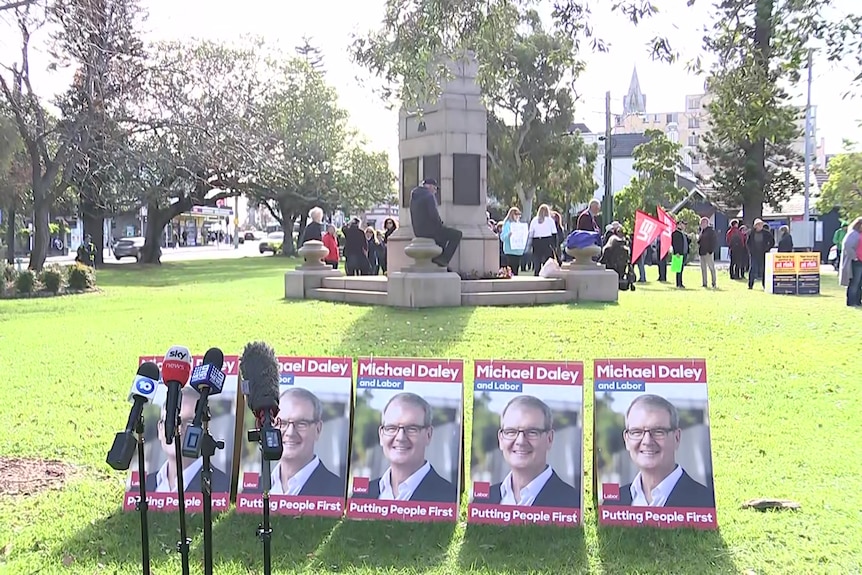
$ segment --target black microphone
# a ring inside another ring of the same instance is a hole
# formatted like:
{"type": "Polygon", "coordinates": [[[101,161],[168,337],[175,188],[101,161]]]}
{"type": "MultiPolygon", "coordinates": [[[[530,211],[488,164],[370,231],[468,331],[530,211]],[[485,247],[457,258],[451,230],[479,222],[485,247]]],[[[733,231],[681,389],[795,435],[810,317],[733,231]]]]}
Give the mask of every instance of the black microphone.
{"type": "Polygon", "coordinates": [[[202,426],[203,416],[207,409],[207,402],[209,397],[221,393],[225,379],[225,375],[221,370],[224,360],[224,353],[218,348],[210,348],[204,356],[203,363],[192,370],[190,384],[200,395],[196,408],[195,416],[191,425],[187,429],[182,448],[182,457],[197,459],[201,454],[201,443],[204,433],[202,426]]]}
{"type": "Polygon", "coordinates": [[[279,394],[279,370],[274,350],[264,342],[254,342],[246,345],[240,360],[240,368],[244,384],[247,388],[248,405],[255,416],[260,435],[260,444],[263,458],[268,461],[275,461],[281,459],[283,448],[281,432],[272,425],[279,410],[278,400],[279,394]]]}
{"type": "Polygon", "coordinates": [[[107,455],[106,462],[115,470],[128,470],[136,447],[136,440],[133,432],[141,416],[145,404],[152,401],[156,393],[156,387],[160,378],[158,366],[152,362],[145,362],[140,365],[130,391],[128,400],[133,403],[125,430],[116,434],[113,444],[107,455]]]}

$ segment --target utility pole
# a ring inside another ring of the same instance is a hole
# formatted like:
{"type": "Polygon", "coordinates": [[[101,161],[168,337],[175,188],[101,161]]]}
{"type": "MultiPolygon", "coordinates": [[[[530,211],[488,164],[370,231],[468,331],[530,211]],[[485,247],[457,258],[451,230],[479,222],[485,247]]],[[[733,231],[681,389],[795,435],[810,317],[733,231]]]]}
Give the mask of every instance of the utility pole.
{"type": "Polygon", "coordinates": [[[810,231],[810,183],[811,157],[812,153],[811,146],[811,96],[812,82],[813,50],[809,48],[807,66],[808,66],[807,85],[807,100],[805,120],[805,129],[804,133],[805,141],[804,145],[805,155],[804,196],[804,210],[803,219],[805,228],[805,247],[812,247],[813,243],[810,231]]]}
{"type": "Polygon", "coordinates": [[[611,98],[610,91],[606,91],[605,108],[606,121],[604,142],[605,146],[604,169],[604,194],[602,200],[602,216],[601,220],[604,227],[611,223],[613,219],[612,175],[612,160],[611,153],[612,149],[611,132],[611,98]]]}
{"type": "Polygon", "coordinates": [[[234,196],[234,215],[233,219],[234,229],[233,239],[234,249],[239,249],[239,220],[238,216],[239,208],[239,196],[234,196]]]}

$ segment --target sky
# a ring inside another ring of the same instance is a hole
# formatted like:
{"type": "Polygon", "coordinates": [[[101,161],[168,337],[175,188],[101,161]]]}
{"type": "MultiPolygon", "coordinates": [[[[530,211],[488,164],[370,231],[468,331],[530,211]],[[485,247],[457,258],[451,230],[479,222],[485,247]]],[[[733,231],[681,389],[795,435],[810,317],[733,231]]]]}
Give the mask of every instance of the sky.
{"type": "MultiPolygon", "coordinates": [[[[329,82],[337,89],[342,106],[350,112],[352,125],[366,138],[371,148],[388,151],[393,169],[397,171],[397,110],[389,110],[366,83],[367,73],[350,61],[348,50],[352,34],[361,34],[376,27],[382,19],[384,0],[344,0],[335,11],[332,3],[289,2],[289,12],[284,2],[276,0],[141,0],[151,14],[144,26],[150,40],[181,40],[194,37],[231,40],[247,34],[257,35],[288,50],[302,43],[303,36],[307,36],[322,50],[329,82]]],[[[700,55],[703,24],[709,21],[710,2],[699,1],[689,9],[682,0],[656,0],[669,11],[635,27],[620,16],[611,13],[606,0],[594,0],[592,22],[597,34],[610,44],[610,52],[601,54],[585,51],[586,70],[576,81],[575,90],[579,97],[575,117],[596,132],[603,129],[605,91],[611,91],[611,113],[620,113],[633,71],[636,66],[642,91],[647,96],[647,113],[684,112],[686,95],[702,93],[704,79],[686,71],[685,62],[700,55]],[[650,60],[647,46],[649,39],[657,35],[667,36],[682,55],[682,61],[673,65],[650,60]]],[[[851,72],[825,62],[823,58],[815,56],[812,89],[812,104],[817,106],[817,137],[825,139],[827,154],[840,153],[843,139],[862,141],[862,111],[857,100],[842,98],[853,76],[851,72]]],[[[43,49],[38,48],[32,67],[36,90],[45,93],[60,91],[68,85],[68,75],[45,72],[48,61],[43,49]]],[[[17,55],[17,36],[0,21],[0,63],[6,63],[17,55]]],[[[795,103],[805,105],[805,83],[795,89],[795,103]]],[[[853,0],[833,0],[837,6],[849,9],[853,0]]]]}

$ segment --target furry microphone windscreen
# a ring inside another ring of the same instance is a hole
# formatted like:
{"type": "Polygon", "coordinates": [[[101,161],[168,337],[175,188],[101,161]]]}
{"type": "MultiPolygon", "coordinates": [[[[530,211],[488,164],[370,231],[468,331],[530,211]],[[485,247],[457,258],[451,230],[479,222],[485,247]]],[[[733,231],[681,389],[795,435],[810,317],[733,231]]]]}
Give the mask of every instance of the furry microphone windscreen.
{"type": "Polygon", "coordinates": [[[248,382],[248,403],[252,412],[256,414],[266,409],[273,410],[278,410],[279,378],[279,371],[274,349],[264,342],[253,342],[247,344],[240,360],[240,369],[243,379],[248,382]]]}

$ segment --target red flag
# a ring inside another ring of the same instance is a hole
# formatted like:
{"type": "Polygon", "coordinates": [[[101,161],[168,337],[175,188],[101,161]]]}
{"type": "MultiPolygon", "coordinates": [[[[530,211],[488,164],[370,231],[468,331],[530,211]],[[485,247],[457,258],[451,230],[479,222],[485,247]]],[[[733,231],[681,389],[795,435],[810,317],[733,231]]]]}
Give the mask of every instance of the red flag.
{"type": "Polygon", "coordinates": [[[664,209],[657,205],[657,215],[659,220],[665,227],[662,233],[660,241],[660,251],[659,258],[662,259],[667,255],[671,247],[672,239],[672,234],[676,227],[676,222],[673,217],[668,214],[664,209]]]}
{"type": "Polygon", "coordinates": [[[660,234],[665,226],[658,220],[639,210],[636,213],[635,227],[633,237],[633,242],[631,256],[631,262],[634,263],[649,245],[653,243],[660,234]]]}

